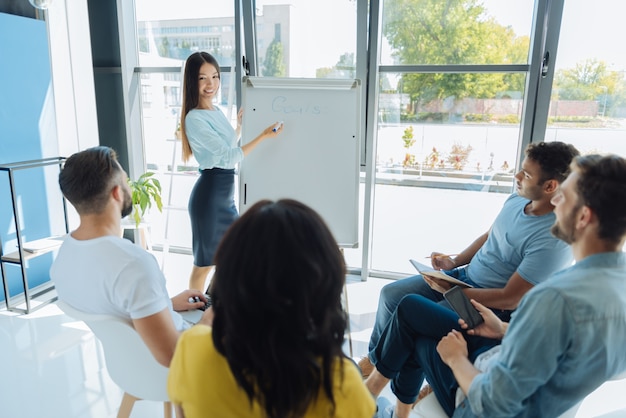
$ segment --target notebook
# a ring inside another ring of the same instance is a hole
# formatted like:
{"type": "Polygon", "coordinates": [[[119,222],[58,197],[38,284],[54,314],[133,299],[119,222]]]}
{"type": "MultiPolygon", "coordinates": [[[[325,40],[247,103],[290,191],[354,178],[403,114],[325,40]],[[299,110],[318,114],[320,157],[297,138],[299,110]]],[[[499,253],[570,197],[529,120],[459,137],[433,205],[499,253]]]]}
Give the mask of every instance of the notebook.
{"type": "Polygon", "coordinates": [[[420,263],[413,259],[409,260],[414,267],[420,274],[429,276],[441,279],[458,286],[467,287],[473,287],[473,286],[448,275],[442,271],[435,269],[425,264],[420,263]]]}

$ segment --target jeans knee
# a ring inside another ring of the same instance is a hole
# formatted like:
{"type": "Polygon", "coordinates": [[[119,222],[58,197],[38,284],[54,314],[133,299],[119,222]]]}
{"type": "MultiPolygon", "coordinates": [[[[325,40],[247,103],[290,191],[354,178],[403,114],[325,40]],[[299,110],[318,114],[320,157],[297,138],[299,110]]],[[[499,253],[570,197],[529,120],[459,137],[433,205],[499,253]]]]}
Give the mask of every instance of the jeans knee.
{"type": "Polygon", "coordinates": [[[394,283],[385,285],[381,290],[380,297],[382,304],[390,310],[393,311],[400,301],[406,294],[405,290],[400,288],[394,283]]]}
{"type": "Polygon", "coordinates": [[[414,314],[420,307],[419,303],[415,301],[420,297],[417,295],[407,295],[400,300],[397,304],[396,308],[398,316],[403,317],[414,314]]]}
{"type": "Polygon", "coordinates": [[[382,287],[380,294],[380,299],[385,301],[388,300],[393,293],[394,293],[392,288],[391,290],[390,287],[391,285],[392,287],[393,283],[389,284],[388,284],[382,287]]]}

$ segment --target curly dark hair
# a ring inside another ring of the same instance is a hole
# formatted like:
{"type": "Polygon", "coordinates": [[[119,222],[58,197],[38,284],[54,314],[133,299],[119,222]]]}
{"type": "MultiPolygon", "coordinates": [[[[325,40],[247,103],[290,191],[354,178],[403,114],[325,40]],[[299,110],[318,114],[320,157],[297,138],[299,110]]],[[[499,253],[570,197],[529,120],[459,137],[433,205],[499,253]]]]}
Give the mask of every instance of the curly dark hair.
{"type": "Polygon", "coordinates": [[[539,183],[542,183],[548,180],[556,179],[560,184],[566,179],[570,171],[570,165],[573,159],[581,153],[572,145],[556,141],[554,142],[541,142],[529,144],[525,152],[528,158],[538,163],[542,171],[542,176],[539,183]]]}
{"type": "Polygon", "coordinates": [[[590,208],[596,214],[599,224],[598,234],[600,238],[614,243],[619,244],[626,234],[626,159],[615,155],[587,155],[576,158],[572,164],[581,172],[576,186],[582,204],[590,208]]]}
{"type": "Polygon", "coordinates": [[[346,273],[344,258],[332,234],[323,220],[313,209],[295,200],[284,199],[276,202],[265,200],[258,202],[245,212],[228,230],[221,242],[215,256],[216,270],[210,286],[210,293],[214,304],[213,341],[218,351],[225,356],[239,386],[245,390],[251,402],[255,399],[261,404],[270,418],[293,418],[302,416],[322,389],[335,407],[331,367],[346,355],[341,351],[348,319],[340,301],[346,273]]]}

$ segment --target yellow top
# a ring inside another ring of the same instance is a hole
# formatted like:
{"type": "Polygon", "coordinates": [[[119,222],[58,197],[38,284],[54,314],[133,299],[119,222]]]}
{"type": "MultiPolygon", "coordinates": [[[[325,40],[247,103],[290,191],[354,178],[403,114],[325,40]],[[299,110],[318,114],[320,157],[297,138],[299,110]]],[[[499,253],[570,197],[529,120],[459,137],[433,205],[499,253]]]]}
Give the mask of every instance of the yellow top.
{"type": "MultiPolygon", "coordinates": [[[[182,406],[186,418],[225,418],[240,417],[265,418],[265,414],[258,402],[250,403],[246,394],[237,384],[226,360],[214,347],[211,328],[199,324],[181,334],[170,367],[168,382],[168,391],[171,401],[182,406]]],[[[341,378],[339,363],[333,369],[333,380],[335,404],[335,418],[369,418],[375,414],[375,401],[364,385],[358,368],[348,359],[344,359],[343,380],[341,378]]],[[[311,404],[303,418],[330,418],[331,404],[322,391],[321,395],[315,403],[311,404]]]]}

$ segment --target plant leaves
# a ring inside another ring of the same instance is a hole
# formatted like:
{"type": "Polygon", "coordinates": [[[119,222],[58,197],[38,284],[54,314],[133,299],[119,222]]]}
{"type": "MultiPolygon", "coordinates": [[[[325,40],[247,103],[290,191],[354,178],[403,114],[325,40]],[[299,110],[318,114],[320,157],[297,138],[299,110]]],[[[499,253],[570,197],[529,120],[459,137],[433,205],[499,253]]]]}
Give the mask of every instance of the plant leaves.
{"type": "Polygon", "coordinates": [[[132,216],[137,226],[138,226],[147,210],[152,207],[152,203],[154,202],[159,211],[162,212],[162,200],[161,196],[162,188],[159,180],[154,177],[155,173],[149,171],[144,173],[135,181],[129,179],[128,182],[132,192],[132,201],[134,209],[132,216]]]}

